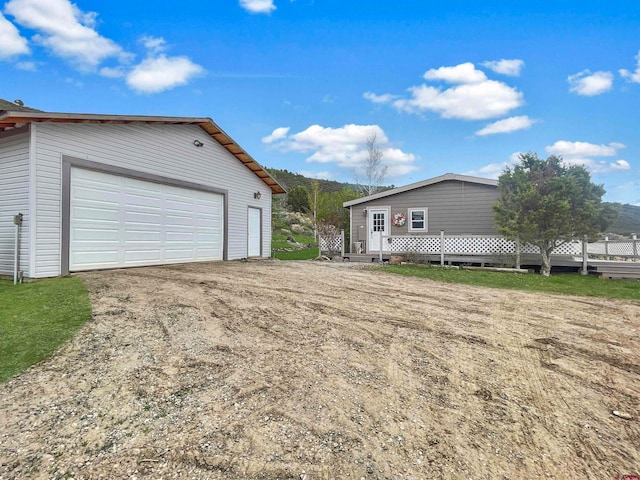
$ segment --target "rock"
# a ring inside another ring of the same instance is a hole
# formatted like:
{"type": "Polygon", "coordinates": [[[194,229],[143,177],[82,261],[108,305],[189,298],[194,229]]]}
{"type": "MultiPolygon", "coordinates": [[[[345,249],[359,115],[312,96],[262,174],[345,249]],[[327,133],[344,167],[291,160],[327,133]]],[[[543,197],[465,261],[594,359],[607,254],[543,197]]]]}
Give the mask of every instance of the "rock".
{"type": "Polygon", "coordinates": [[[627,420],[632,420],[632,416],[629,413],[621,411],[614,410],[613,409],[612,414],[620,418],[627,420]]]}
{"type": "Polygon", "coordinates": [[[401,256],[395,255],[391,255],[389,260],[389,264],[394,265],[401,264],[404,262],[404,258],[401,256]]]}

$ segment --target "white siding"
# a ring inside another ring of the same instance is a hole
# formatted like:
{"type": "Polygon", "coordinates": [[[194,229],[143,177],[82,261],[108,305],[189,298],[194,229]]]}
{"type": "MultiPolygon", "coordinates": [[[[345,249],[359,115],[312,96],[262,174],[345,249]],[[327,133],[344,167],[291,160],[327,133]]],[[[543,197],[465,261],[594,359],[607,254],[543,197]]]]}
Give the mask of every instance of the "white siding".
{"type": "Polygon", "coordinates": [[[228,259],[238,259],[247,256],[247,209],[249,205],[263,208],[263,254],[269,257],[270,241],[271,192],[270,188],[198,126],[164,125],[64,124],[38,123],[36,132],[37,205],[36,268],[35,276],[41,277],[60,275],[61,227],[61,162],[64,155],[128,169],[227,190],[228,194],[228,259]],[[199,148],[193,145],[196,138],[205,144],[199,148]],[[253,194],[256,190],[262,193],[261,199],[255,199],[253,194]]]}
{"type": "Polygon", "coordinates": [[[21,243],[19,265],[19,269],[25,272],[25,277],[28,272],[29,229],[29,135],[26,131],[24,135],[12,136],[4,139],[0,138],[0,275],[13,275],[14,263],[15,228],[13,221],[13,216],[19,213],[23,213],[23,224],[21,228],[21,243]]]}

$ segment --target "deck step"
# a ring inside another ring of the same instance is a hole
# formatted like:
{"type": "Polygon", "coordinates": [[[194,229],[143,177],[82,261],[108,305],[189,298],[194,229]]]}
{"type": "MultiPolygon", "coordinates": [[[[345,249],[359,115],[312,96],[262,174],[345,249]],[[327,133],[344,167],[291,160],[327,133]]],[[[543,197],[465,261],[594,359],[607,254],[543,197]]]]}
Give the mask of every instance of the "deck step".
{"type": "MultiPolygon", "coordinates": [[[[380,258],[378,254],[345,254],[343,257],[343,261],[355,262],[360,263],[375,263],[380,261],[380,258]]],[[[389,262],[389,255],[387,254],[382,257],[383,262],[389,262]]]]}

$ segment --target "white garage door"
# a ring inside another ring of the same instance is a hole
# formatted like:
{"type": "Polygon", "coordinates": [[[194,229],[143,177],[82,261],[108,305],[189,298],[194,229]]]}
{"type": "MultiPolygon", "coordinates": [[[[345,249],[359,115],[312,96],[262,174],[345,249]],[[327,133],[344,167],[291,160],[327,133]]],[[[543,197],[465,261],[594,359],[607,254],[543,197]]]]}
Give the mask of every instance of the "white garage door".
{"type": "Polygon", "coordinates": [[[223,195],[155,183],[78,168],[71,168],[69,271],[214,260],[223,260],[223,195]]]}

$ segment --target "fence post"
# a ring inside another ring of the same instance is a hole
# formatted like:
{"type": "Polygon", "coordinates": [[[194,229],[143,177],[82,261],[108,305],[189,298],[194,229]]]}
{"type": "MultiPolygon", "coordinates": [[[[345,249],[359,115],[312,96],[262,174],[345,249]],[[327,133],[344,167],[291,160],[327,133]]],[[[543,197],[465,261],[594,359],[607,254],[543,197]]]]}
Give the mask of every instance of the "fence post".
{"type": "Polygon", "coordinates": [[[444,241],[444,230],[440,230],[440,265],[444,267],[444,260],[445,256],[444,249],[445,242],[444,241]]]}
{"type": "Polygon", "coordinates": [[[515,268],[520,270],[521,266],[521,251],[519,237],[516,237],[516,263],[515,268]]]}
{"type": "Polygon", "coordinates": [[[634,262],[638,261],[638,249],[637,242],[638,242],[636,234],[632,234],[633,255],[633,260],[634,262]]]}
{"type": "Polygon", "coordinates": [[[381,230],[379,230],[379,262],[382,263],[383,261],[383,231],[381,230]]]}
{"type": "Polygon", "coordinates": [[[609,254],[609,250],[608,245],[609,240],[608,236],[605,236],[605,254],[606,260],[610,260],[609,254]]]}
{"type": "Polygon", "coordinates": [[[345,233],[344,229],[341,229],[340,233],[341,237],[341,258],[344,258],[345,254],[345,233]]]}
{"type": "Polygon", "coordinates": [[[582,242],[582,269],[581,274],[583,275],[587,275],[588,273],[588,250],[587,246],[588,244],[587,235],[584,235],[582,242]]]}

